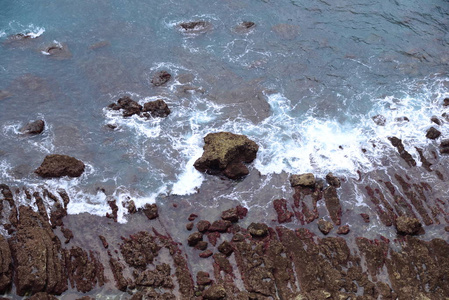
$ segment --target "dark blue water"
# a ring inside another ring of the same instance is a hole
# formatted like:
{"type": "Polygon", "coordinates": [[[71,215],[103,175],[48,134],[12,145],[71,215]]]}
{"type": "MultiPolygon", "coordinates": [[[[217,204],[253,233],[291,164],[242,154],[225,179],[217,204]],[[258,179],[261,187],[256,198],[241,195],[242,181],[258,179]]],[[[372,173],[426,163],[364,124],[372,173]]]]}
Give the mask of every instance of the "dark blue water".
{"type": "MultiPolygon", "coordinates": [[[[349,178],[357,177],[357,171],[367,172],[389,167],[385,160],[394,150],[388,141],[390,135],[402,138],[406,147],[418,161],[415,146],[424,147],[435,142],[425,139],[425,131],[431,126],[430,117],[447,112],[442,106],[443,99],[449,96],[449,29],[449,1],[293,1],[162,1],[12,1],[0,0],[0,90],[4,91],[0,104],[0,176],[2,182],[14,185],[63,187],[71,191],[72,201],[68,210],[73,213],[85,211],[102,215],[109,209],[106,203],[107,196],[97,190],[104,187],[107,195],[123,200],[130,194],[140,206],[168,194],[193,194],[208,178],[196,171],[191,165],[202,152],[202,138],[209,132],[225,130],[248,135],[261,146],[254,168],[269,179],[271,174],[312,172],[321,176],[330,171],[349,178]],[[32,173],[49,153],[67,154],[82,160],[88,165],[87,172],[79,179],[42,180],[32,173]],[[166,119],[143,120],[136,117],[127,119],[104,108],[125,94],[142,103],[150,100],[165,99],[173,113],[166,119]],[[18,131],[26,122],[40,118],[45,120],[47,128],[42,135],[34,137],[22,136],[18,131]],[[187,34],[179,29],[178,23],[199,20],[210,22],[211,29],[198,34],[187,34]],[[166,86],[154,87],[150,81],[154,73],[165,69],[174,76],[166,86]],[[45,55],[50,45],[61,45],[66,50],[63,55],[45,55]],[[12,42],[10,35],[33,33],[35,38],[12,42]],[[370,119],[377,114],[385,115],[387,126],[378,126],[370,119]],[[244,20],[256,23],[254,28],[242,30],[239,26],[244,20]],[[405,124],[394,119],[404,116],[411,120],[405,124]],[[106,124],[118,125],[116,130],[107,129],[106,124]]],[[[251,206],[254,200],[245,198],[245,188],[237,187],[226,192],[251,206]]],[[[439,129],[447,138],[449,130],[446,120],[439,129]]]]}

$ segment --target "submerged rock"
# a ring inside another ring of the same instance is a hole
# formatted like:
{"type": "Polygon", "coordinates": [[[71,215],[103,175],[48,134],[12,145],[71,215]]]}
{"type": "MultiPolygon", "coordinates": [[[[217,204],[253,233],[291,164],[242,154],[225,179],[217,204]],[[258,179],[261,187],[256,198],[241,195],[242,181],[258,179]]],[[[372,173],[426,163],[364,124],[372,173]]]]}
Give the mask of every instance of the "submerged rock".
{"type": "Polygon", "coordinates": [[[213,25],[209,22],[205,21],[193,21],[191,22],[184,22],[179,24],[178,26],[181,31],[185,33],[203,33],[211,30],[213,25]]]}
{"type": "Polygon", "coordinates": [[[372,119],[378,126],[385,126],[386,122],[386,118],[382,115],[375,115],[377,116],[373,116],[372,119]]]}
{"type": "Polygon", "coordinates": [[[145,103],[143,109],[141,110],[145,113],[149,113],[152,117],[167,117],[171,112],[168,106],[164,101],[159,99],[159,100],[149,102],[145,103]]]}
{"type": "Polygon", "coordinates": [[[295,175],[291,175],[289,180],[292,187],[300,186],[309,187],[314,187],[316,183],[316,181],[315,176],[311,173],[304,173],[306,174],[295,175]]]}
{"type": "Polygon", "coordinates": [[[55,178],[65,176],[73,177],[77,177],[81,176],[85,169],[85,166],[83,162],[75,158],[65,155],[55,154],[47,155],[44,160],[40,167],[35,170],[35,173],[40,176],[46,178],[55,178]]]}
{"type": "Polygon", "coordinates": [[[56,43],[53,43],[41,50],[42,54],[46,55],[58,60],[63,60],[68,59],[72,57],[72,55],[67,45],[68,44],[55,42],[56,43]]]}
{"type": "Polygon", "coordinates": [[[249,21],[245,21],[237,25],[234,29],[235,32],[237,33],[244,34],[249,32],[253,30],[256,26],[257,25],[253,22],[249,21]]]}
{"type": "Polygon", "coordinates": [[[38,120],[31,122],[24,126],[20,131],[24,134],[39,134],[43,132],[45,125],[44,121],[42,120],[38,120]]]}
{"type": "Polygon", "coordinates": [[[328,221],[323,220],[325,219],[320,219],[317,224],[320,231],[325,235],[327,235],[334,227],[332,223],[328,221]]]}
{"type": "Polygon", "coordinates": [[[407,235],[414,235],[418,233],[421,229],[422,225],[418,219],[410,217],[405,216],[401,216],[396,219],[396,227],[398,234],[407,235]]]}
{"type": "Polygon", "coordinates": [[[258,145],[253,141],[243,135],[239,135],[228,132],[219,132],[217,133],[209,133],[204,139],[205,142],[203,155],[194,163],[194,167],[201,172],[205,172],[209,174],[224,174],[227,178],[236,179],[246,175],[249,172],[244,164],[252,162],[256,157],[258,149],[258,145]]]}
{"type": "Polygon", "coordinates": [[[0,100],[6,99],[7,98],[11,96],[11,95],[8,91],[2,90],[0,90],[0,100]]]}
{"type": "Polygon", "coordinates": [[[171,74],[164,70],[157,72],[153,77],[151,81],[151,83],[155,86],[160,86],[168,82],[171,78],[171,74]]]}

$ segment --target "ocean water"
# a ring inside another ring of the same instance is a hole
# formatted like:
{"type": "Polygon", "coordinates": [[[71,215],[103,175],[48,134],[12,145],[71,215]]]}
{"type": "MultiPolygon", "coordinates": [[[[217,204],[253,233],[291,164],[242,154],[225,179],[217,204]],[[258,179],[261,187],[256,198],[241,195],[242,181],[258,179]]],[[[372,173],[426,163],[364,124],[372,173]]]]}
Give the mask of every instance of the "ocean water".
{"type": "MultiPolygon", "coordinates": [[[[397,136],[418,163],[418,170],[410,173],[417,181],[424,177],[437,186],[441,195],[449,189],[434,177],[420,171],[421,162],[416,148],[436,147],[439,143],[425,138],[426,130],[435,125],[442,133],[442,138],[449,138],[449,121],[440,116],[449,110],[441,104],[449,94],[449,2],[445,0],[421,1],[372,1],[362,0],[328,1],[272,0],[216,1],[130,1],[118,0],[48,1],[2,0],[0,4],[0,90],[6,91],[0,101],[0,181],[15,187],[67,189],[72,199],[68,209],[71,214],[87,212],[104,216],[110,209],[106,201],[114,198],[121,202],[133,199],[138,207],[172,197],[186,199],[208,188],[215,179],[193,169],[193,162],[202,155],[203,137],[210,132],[227,131],[246,135],[258,143],[261,149],[250,170],[257,175],[228,185],[209,194],[238,201],[249,207],[267,207],[270,200],[290,195],[288,181],[279,182],[289,174],[312,172],[320,178],[331,172],[349,181],[358,178],[359,174],[391,170],[405,169],[387,137],[397,136]],[[68,154],[82,160],[88,167],[79,179],[41,179],[33,173],[45,156],[52,153],[68,154]],[[126,94],[140,103],[158,99],[166,101],[173,112],[166,118],[142,119],[138,117],[123,118],[120,113],[108,110],[107,106],[126,94]],[[47,127],[42,135],[30,137],[20,134],[20,127],[35,119],[44,119],[47,127]],[[185,34],[178,25],[187,21],[205,21],[211,24],[206,32],[185,34]],[[151,84],[153,73],[166,69],[173,77],[166,85],[156,87],[151,84]],[[56,44],[66,50],[65,55],[51,55],[47,48],[56,44]],[[30,39],[11,41],[11,34],[25,33],[30,39]],[[372,118],[378,115],[385,116],[385,126],[378,126],[372,118]],[[245,21],[255,22],[254,28],[243,29],[238,26],[245,21]],[[443,123],[438,127],[429,120],[437,115],[443,123]],[[117,126],[114,131],[107,124],[117,126]]],[[[367,205],[355,186],[348,199],[358,206],[367,205]]],[[[217,206],[210,198],[196,204],[213,209],[217,206]]],[[[119,222],[126,222],[126,210],[119,204],[119,222]]],[[[440,156],[440,164],[447,167],[447,156],[440,156]]]]}

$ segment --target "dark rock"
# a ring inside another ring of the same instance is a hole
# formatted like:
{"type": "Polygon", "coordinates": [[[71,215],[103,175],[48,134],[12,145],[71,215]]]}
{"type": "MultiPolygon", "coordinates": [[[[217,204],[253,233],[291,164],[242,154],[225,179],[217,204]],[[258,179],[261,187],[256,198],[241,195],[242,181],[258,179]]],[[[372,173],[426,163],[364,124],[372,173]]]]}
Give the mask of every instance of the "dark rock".
{"type": "Polygon", "coordinates": [[[197,274],[197,284],[200,285],[208,285],[212,283],[212,280],[210,278],[210,274],[206,272],[202,271],[199,271],[197,274]]]}
{"type": "Polygon", "coordinates": [[[224,171],[227,173],[226,176],[235,178],[239,176],[243,176],[241,165],[241,163],[250,163],[255,159],[258,149],[258,145],[253,141],[242,135],[238,135],[227,132],[219,132],[217,133],[209,133],[204,139],[205,142],[203,155],[194,164],[195,168],[201,172],[206,172],[210,174],[218,174],[224,171]],[[235,168],[234,164],[240,164],[240,167],[235,168]]]}
{"type": "Polygon", "coordinates": [[[113,213],[106,213],[106,217],[109,218],[113,219],[116,223],[117,222],[118,214],[118,207],[115,199],[108,201],[109,207],[110,205],[111,211],[113,213]]]}
{"type": "Polygon", "coordinates": [[[47,155],[44,160],[40,167],[35,170],[35,173],[40,176],[46,178],[55,178],[65,176],[73,177],[77,177],[81,176],[85,169],[85,166],[83,162],[75,158],[65,155],[54,154],[52,155],[47,155]]]}
{"type": "Polygon", "coordinates": [[[203,258],[207,258],[213,255],[213,252],[211,250],[207,250],[199,254],[199,257],[203,258]]]}
{"type": "Polygon", "coordinates": [[[43,132],[45,125],[44,121],[42,120],[37,120],[32,122],[31,122],[24,126],[21,130],[22,133],[25,134],[39,134],[43,132]]]}
{"type": "Polygon", "coordinates": [[[240,205],[237,205],[236,208],[238,217],[240,218],[238,219],[242,219],[247,216],[248,209],[240,205]]]}
{"type": "Polygon", "coordinates": [[[143,209],[144,214],[146,215],[149,220],[152,220],[158,217],[159,216],[158,212],[158,208],[156,204],[146,204],[143,209]]]}
{"type": "Polygon", "coordinates": [[[292,187],[300,186],[307,187],[314,187],[316,183],[316,181],[315,176],[311,173],[307,173],[305,174],[295,175],[291,175],[289,180],[292,187]]]}
{"type": "Polygon", "coordinates": [[[249,21],[245,21],[237,25],[234,29],[235,32],[240,34],[244,34],[248,33],[253,30],[256,26],[257,25],[253,22],[249,21]]]}
{"type": "Polygon", "coordinates": [[[209,229],[210,225],[211,225],[209,221],[206,220],[202,220],[198,222],[196,226],[197,226],[198,231],[203,232],[207,231],[209,229]]]}
{"type": "Polygon", "coordinates": [[[135,202],[132,200],[131,200],[126,203],[126,207],[128,211],[128,213],[133,214],[137,212],[136,205],[135,207],[135,202]]]}
{"type": "Polygon", "coordinates": [[[245,21],[240,24],[243,27],[248,29],[251,28],[255,27],[255,23],[250,21],[245,21]]]}
{"type": "Polygon", "coordinates": [[[218,300],[225,299],[227,294],[225,288],[221,285],[215,284],[213,285],[203,293],[203,299],[208,300],[218,300]]]}
{"type": "Polygon", "coordinates": [[[338,197],[336,188],[333,186],[329,186],[324,189],[323,193],[325,200],[326,207],[328,211],[332,221],[337,225],[341,225],[341,219],[342,211],[340,202],[338,197]]]}
{"type": "Polygon", "coordinates": [[[385,126],[386,122],[386,118],[382,115],[375,115],[377,116],[373,116],[372,119],[378,126],[385,126]]]}
{"type": "Polygon", "coordinates": [[[438,125],[441,125],[441,120],[436,116],[432,116],[431,119],[432,122],[438,125]]]}
{"type": "Polygon", "coordinates": [[[396,219],[396,227],[398,234],[407,235],[414,235],[418,233],[421,229],[422,225],[418,219],[410,217],[405,216],[401,216],[396,219]]]}
{"type": "Polygon", "coordinates": [[[365,223],[369,223],[370,222],[370,218],[368,214],[362,213],[360,215],[363,219],[365,223]]]}
{"type": "Polygon", "coordinates": [[[101,241],[104,248],[107,249],[109,245],[105,237],[101,235],[99,235],[99,237],[101,241]]]}
{"type": "Polygon", "coordinates": [[[437,139],[441,134],[441,132],[435,128],[433,127],[431,127],[431,128],[427,130],[426,137],[430,139],[437,139]]]}
{"type": "Polygon", "coordinates": [[[148,264],[152,263],[154,259],[157,255],[160,248],[157,244],[154,236],[147,232],[142,231],[137,233],[138,234],[131,235],[129,239],[123,238],[124,243],[120,245],[120,250],[127,264],[133,267],[138,268],[145,269],[148,264]]]}
{"type": "Polygon", "coordinates": [[[125,117],[129,117],[133,115],[140,115],[140,114],[142,110],[142,106],[135,101],[130,98],[131,97],[125,96],[118,99],[117,103],[110,104],[108,107],[111,109],[116,110],[123,110],[123,116],[125,117]]]}
{"type": "Polygon", "coordinates": [[[404,146],[403,145],[402,140],[396,137],[390,137],[388,138],[394,147],[396,147],[400,155],[400,157],[404,159],[410,167],[415,166],[416,166],[416,162],[413,158],[410,153],[406,151],[404,146]]]}
{"type": "Polygon", "coordinates": [[[191,22],[187,22],[181,23],[178,25],[181,31],[185,33],[195,34],[202,33],[209,31],[212,29],[212,25],[210,22],[204,21],[193,21],[191,22]]]}
{"type": "Polygon", "coordinates": [[[332,223],[328,221],[323,220],[325,219],[320,219],[317,224],[320,231],[325,235],[327,235],[334,227],[332,223]]]}
{"type": "Polygon", "coordinates": [[[190,214],[188,218],[189,221],[194,221],[198,216],[199,215],[194,214],[190,214]]]}
{"type": "Polygon", "coordinates": [[[339,178],[333,175],[332,173],[328,173],[326,176],[326,180],[328,184],[334,187],[339,188],[341,186],[341,182],[339,178]]]}
{"type": "Polygon", "coordinates": [[[220,233],[216,231],[212,232],[207,232],[206,234],[208,239],[211,244],[211,245],[216,246],[217,242],[220,237],[220,233]]]}
{"type": "Polygon", "coordinates": [[[232,208],[228,210],[222,212],[222,214],[221,218],[224,220],[226,220],[234,223],[239,221],[239,217],[237,213],[237,209],[236,208],[232,208]]]}
{"type": "Polygon", "coordinates": [[[443,106],[445,107],[449,106],[449,98],[445,98],[443,101],[443,106]]]}
{"type": "Polygon", "coordinates": [[[251,223],[248,227],[247,229],[251,236],[256,237],[265,237],[268,233],[268,227],[266,224],[260,223],[251,223]]]}
{"type": "Polygon", "coordinates": [[[160,86],[168,82],[171,78],[171,74],[164,70],[160,71],[158,71],[153,77],[151,81],[151,83],[155,86],[160,86]]]}
{"type": "Polygon", "coordinates": [[[445,139],[441,141],[440,146],[442,148],[449,147],[449,139],[445,139]]]}
{"type": "Polygon", "coordinates": [[[195,232],[195,233],[190,234],[187,240],[188,241],[188,245],[192,247],[196,245],[198,242],[203,240],[203,234],[199,232],[195,232]]]}
{"type": "Polygon", "coordinates": [[[238,179],[243,177],[249,174],[249,171],[247,167],[241,162],[235,162],[237,163],[232,163],[227,166],[223,172],[223,174],[227,177],[231,179],[238,179]]]}
{"type": "Polygon", "coordinates": [[[149,286],[154,288],[158,288],[173,289],[174,287],[173,281],[170,275],[171,270],[170,265],[164,263],[156,266],[155,270],[145,270],[141,272],[135,273],[135,277],[136,277],[135,281],[136,285],[141,286],[149,286]]]}
{"type": "Polygon", "coordinates": [[[203,251],[207,249],[208,245],[209,244],[205,241],[198,241],[198,242],[195,247],[197,249],[203,251]]]}
{"type": "Polygon", "coordinates": [[[168,106],[164,101],[159,99],[160,100],[157,100],[145,103],[142,111],[145,112],[149,113],[152,117],[167,117],[171,112],[168,106]]]}
{"type": "Polygon", "coordinates": [[[340,226],[337,231],[337,234],[344,235],[348,234],[350,230],[349,225],[342,225],[344,226],[340,226]]]}
{"type": "Polygon", "coordinates": [[[234,250],[230,243],[226,241],[225,241],[218,246],[218,251],[226,255],[226,256],[230,256],[233,252],[234,250]]]}
{"type": "Polygon", "coordinates": [[[190,231],[193,229],[194,225],[194,223],[192,222],[190,222],[186,224],[186,228],[189,232],[190,231]]]}
{"type": "Polygon", "coordinates": [[[211,226],[209,227],[208,231],[215,232],[213,231],[220,232],[226,232],[229,227],[231,227],[232,223],[230,221],[222,220],[218,220],[214,222],[213,222],[211,226]]]}

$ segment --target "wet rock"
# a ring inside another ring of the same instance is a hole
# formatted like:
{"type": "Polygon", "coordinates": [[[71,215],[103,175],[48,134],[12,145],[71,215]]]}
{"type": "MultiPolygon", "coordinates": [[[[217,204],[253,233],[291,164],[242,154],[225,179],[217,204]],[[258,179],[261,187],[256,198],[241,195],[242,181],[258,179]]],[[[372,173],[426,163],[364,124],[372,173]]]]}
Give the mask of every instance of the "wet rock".
{"type": "Polygon", "coordinates": [[[325,219],[320,219],[317,224],[320,231],[325,235],[327,235],[333,228],[334,227],[332,223],[328,221],[323,220],[325,219]]]}
{"type": "Polygon", "coordinates": [[[273,202],[274,208],[278,216],[278,222],[279,224],[286,223],[291,221],[291,219],[294,215],[292,212],[288,211],[287,206],[287,200],[285,199],[275,199],[273,202]]]}
{"type": "Polygon", "coordinates": [[[213,255],[213,252],[211,250],[207,250],[199,254],[199,257],[203,258],[207,258],[213,255]]]}
{"type": "Polygon", "coordinates": [[[215,284],[213,285],[203,293],[203,299],[208,300],[218,300],[225,299],[227,294],[225,288],[221,285],[215,284]]]}
{"type": "Polygon", "coordinates": [[[370,221],[370,216],[368,214],[362,213],[360,215],[363,219],[365,223],[369,223],[370,221]]]}
{"type": "Polygon", "coordinates": [[[445,98],[443,101],[443,105],[444,107],[448,107],[449,105],[449,98],[445,98]]]}
{"type": "Polygon", "coordinates": [[[204,33],[211,30],[213,26],[210,22],[204,21],[191,21],[193,22],[188,22],[180,23],[178,26],[181,32],[191,34],[195,34],[204,33]]]}
{"type": "Polygon", "coordinates": [[[438,125],[441,125],[441,120],[436,116],[432,116],[431,118],[431,122],[432,122],[438,125]]]}
{"type": "Polygon", "coordinates": [[[67,244],[69,243],[71,239],[73,239],[74,235],[73,237],[73,233],[70,229],[63,227],[61,227],[61,232],[62,232],[65,239],[64,243],[67,244]]]}
{"type": "Polygon", "coordinates": [[[125,208],[127,208],[128,212],[128,213],[133,214],[137,212],[137,207],[136,209],[135,202],[132,200],[131,200],[126,203],[125,208]]]}
{"type": "Polygon", "coordinates": [[[125,117],[129,117],[133,115],[140,115],[140,114],[142,110],[142,106],[135,101],[130,98],[130,97],[126,96],[119,99],[118,99],[117,103],[110,104],[108,107],[113,110],[123,110],[123,116],[125,117]]]}
{"type": "Polygon", "coordinates": [[[386,122],[386,118],[382,115],[375,115],[377,116],[373,116],[372,119],[375,123],[376,124],[379,126],[385,126],[386,122]]]}
{"type": "Polygon", "coordinates": [[[195,249],[197,249],[203,251],[207,249],[208,245],[209,244],[205,241],[197,241],[199,242],[195,245],[195,249]]]}
{"type": "Polygon", "coordinates": [[[85,293],[91,291],[96,285],[101,286],[104,284],[104,268],[92,251],[88,252],[78,247],[74,247],[69,250],[65,250],[65,261],[69,280],[72,288],[76,288],[79,291],[85,293]]]}
{"type": "Polygon", "coordinates": [[[212,281],[210,278],[210,274],[206,272],[202,271],[199,271],[196,278],[198,286],[199,285],[209,285],[213,282],[212,281]]]}
{"type": "Polygon", "coordinates": [[[53,154],[51,155],[47,155],[44,160],[40,167],[35,170],[36,174],[44,178],[56,178],[66,176],[73,177],[77,177],[81,176],[85,169],[85,166],[83,162],[75,158],[65,155],[53,154]]]}
{"type": "Polygon", "coordinates": [[[248,213],[248,209],[240,205],[237,205],[236,208],[238,217],[240,218],[238,219],[244,219],[242,218],[246,217],[247,213],[248,213]]]}
{"type": "Polygon", "coordinates": [[[290,40],[291,40],[295,39],[299,34],[299,26],[295,25],[287,24],[278,24],[274,26],[273,25],[272,30],[278,35],[283,39],[290,40]]]}
{"type": "Polygon", "coordinates": [[[71,59],[72,55],[66,43],[52,43],[41,50],[43,54],[55,59],[60,60],[71,59]]]}
{"type": "Polygon", "coordinates": [[[24,126],[20,131],[24,134],[39,134],[43,132],[45,125],[44,121],[42,120],[38,120],[31,122],[24,126]]]}
{"type": "Polygon", "coordinates": [[[158,217],[159,216],[158,209],[157,205],[155,204],[146,204],[143,209],[144,214],[146,215],[149,220],[152,220],[158,217]]]}
{"type": "Polygon", "coordinates": [[[189,232],[190,231],[193,229],[194,225],[194,223],[192,222],[190,222],[186,224],[186,228],[189,232]]]}
{"type": "Polygon", "coordinates": [[[4,294],[10,289],[12,282],[12,259],[11,255],[10,248],[7,241],[3,235],[0,235],[0,293],[4,294]]]}
{"type": "Polygon", "coordinates": [[[158,71],[153,77],[151,81],[151,83],[155,86],[160,86],[168,82],[171,78],[171,74],[164,70],[160,71],[158,71]]]}
{"type": "Polygon", "coordinates": [[[230,256],[233,252],[234,250],[230,243],[226,241],[225,241],[218,246],[218,251],[222,253],[227,256],[230,256]]]}
{"type": "Polygon", "coordinates": [[[173,289],[174,286],[173,281],[170,275],[171,269],[168,264],[163,263],[156,266],[155,270],[145,270],[141,272],[134,272],[136,278],[135,281],[136,285],[141,286],[149,286],[154,288],[158,288],[173,289]]]}
{"type": "Polygon", "coordinates": [[[154,236],[147,232],[142,231],[135,234],[131,235],[129,239],[123,238],[124,243],[120,245],[120,250],[127,264],[131,266],[136,268],[140,268],[144,269],[147,265],[153,262],[153,260],[157,255],[160,248],[157,244],[154,236]]]}
{"type": "Polygon", "coordinates": [[[230,221],[224,220],[218,220],[214,222],[213,222],[211,226],[209,227],[208,231],[214,232],[214,231],[218,232],[222,232],[222,233],[227,231],[230,226],[231,228],[232,223],[230,221]]]}
{"type": "Polygon", "coordinates": [[[203,148],[204,151],[202,156],[194,163],[194,167],[201,172],[206,172],[210,174],[218,174],[222,172],[229,178],[236,178],[240,176],[244,176],[243,173],[247,174],[247,170],[243,163],[251,163],[256,157],[258,149],[258,145],[253,141],[242,135],[238,135],[228,132],[219,132],[217,133],[209,133],[204,139],[205,144],[203,148]]]}
{"type": "Polygon", "coordinates": [[[349,225],[342,225],[344,226],[340,226],[337,231],[337,234],[341,235],[345,235],[349,233],[350,231],[349,225]]]}
{"type": "Polygon", "coordinates": [[[159,117],[164,118],[162,117],[167,117],[171,112],[168,106],[164,101],[159,99],[160,100],[157,100],[145,103],[143,109],[141,110],[145,113],[150,113],[148,114],[152,116],[150,117],[159,117]]]}
{"type": "Polygon", "coordinates": [[[204,232],[208,230],[210,226],[211,225],[209,221],[205,220],[202,220],[198,222],[197,225],[196,225],[199,232],[204,232]]]}
{"type": "Polygon", "coordinates": [[[431,139],[437,139],[441,134],[441,132],[435,128],[433,127],[431,127],[431,128],[427,130],[426,137],[426,138],[431,139]]]}
{"type": "Polygon", "coordinates": [[[118,209],[119,209],[116,203],[116,200],[114,199],[109,201],[108,200],[108,205],[109,205],[111,209],[111,213],[106,213],[106,217],[114,220],[114,222],[117,222],[118,216],[118,209]]]}
{"type": "Polygon", "coordinates": [[[251,223],[248,227],[247,229],[251,236],[256,237],[265,237],[268,233],[268,227],[266,224],[260,223],[251,223]]]}
{"type": "Polygon", "coordinates": [[[189,221],[194,221],[198,216],[199,215],[194,214],[190,214],[188,218],[189,221]]]}
{"type": "Polygon", "coordinates": [[[53,295],[51,295],[47,293],[43,292],[39,292],[28,298],[28,300],[57,300],[58,298],[53,295]]]}
{"type": "Polygon", "coordinates": [[[236,208],[232,208],[228,210],[222,212],[222,214],[221,218],[224,220],[230,221],[230,222],[234,223],[238,222],[239,218],[236,208]]]}
{"type": "Polygon", "coordinates": [[[211,232],[207,232],[206,235],[211,245],[216,246],[217,242],[220,237],[221,236],[219,232],[215,231],[211,232]]]}
{"type": "Polygon", "coordinates": [[[14,279],[16,289],[16,293],[20,296],[41,292],[45,292],[55,294],[60,294],[67,289],[67,277],[64,271],[64,263],[61,251],[61,244],[59,240],[52,231],[50,226],[39,213],[35,212],[30,207],[20,206],[19,211],[20,217],[16,235],[10,241],[10,246],[15,268],[14,279]]]}
{"type": "Polygon", "coordinates": [[[198,242],[203,240],[203,234],[199,232],[195,232],[195,233],[190,234],[187,240],[188,241],[188,245],[192,247],[196,245],[198,242]]]}
{"type": "Polygon", "coordinates": [[[295,175],[291,175],[289,180],[292,187],[300,186],[307,187],[314,187],[316,183],[316,181],[315,176],[311,173],[307,173],[305,174],[295,175]]]}
{"type": "Polygon", "coordinates": [[[396,137],[390,137],[388,138],[394,147],[397,148],[398,151],[400,155],[400,157],[404,159],[410,167],[415,166],[416,166],[416,162],[413,158],[410,153],[406,151],[404,146],[403,145],[402,140],[396,137]]]}
{"type": "Polygon", "coordinates": [[[407,235],[414,235],[418,233],[421,229],[422,225],[418,219],[410,217],[405,216],[401,216],[396,219],[396,227],[398,234],[407,235]]]}
{"type": "Polygon", "coordinates": [[[335,176],[331,173],[328,173],[326,176],[326,180],[328,184],[332,186],[337,188],[341,187],[341,182],[339,178],[335,176]]]}

